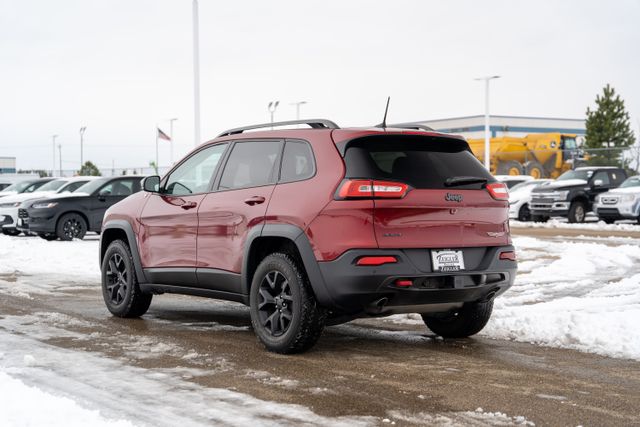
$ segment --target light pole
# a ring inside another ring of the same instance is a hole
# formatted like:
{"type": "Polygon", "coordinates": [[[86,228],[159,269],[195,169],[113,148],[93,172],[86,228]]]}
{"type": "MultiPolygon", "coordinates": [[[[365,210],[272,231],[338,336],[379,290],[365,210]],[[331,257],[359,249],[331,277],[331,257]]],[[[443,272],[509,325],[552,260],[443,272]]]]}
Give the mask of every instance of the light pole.
{"type": "Polygon", "coordinates": [[[86,130],[86,126],[82,126],[79,131],[80,137],[80,169],[81,171],[84,163],[83,160],[83,136],[86,130]]]}
{"type": "Polygon", "coordinates": [[[485,82],[485,118],[484,122],[485,138],[484,163],[487,170],[490,170],[490,135],[489,112],[489,96],[490,80],[500,78],[500,76],[487,76],[474,79],[476,80],[480,80],[485,82]]]}
{"type": "MultiPolygon", "coordinates": [[[[274,101],[276,102],[271,101],[273,102],[269,102],[268,107],[268,111],[270,112],[270,116],[271,124],[275,123],[274,122],[274,114],[279,104],[279,101],[274,101]]],[[[273,129],[273,126],[270,128],[273,129]]]]}
{"type": "Polygon", "coordinates": [[[200,95],[199,54],[199,28],[198,5],[198,0],[193,0],[192,6],[193,30],[193,63],[194,85],[194,145],[197,146],[200,144],[200,95]]]}
{"type": "Polygon", "coordinates": [[[295,105],[296,107],[296,120],[300,120],[300,106],[303,105],[307,104],[307,101],[300,101],[296,102],[290,103],[290,105],[295,105]]]}
{"type": "Polygon", "coordinates": [[[62,166],[61,149],[61,144],[58,144],[59,156],[59,169],[60,177],[63,177],[62,166]]]}
{"type": "Polygon", "coordinates": [[[56,168],[55,160],[56,138],[59,136],[57,135],[52,135],[53,156],[52,159],[52,167],[51,176],[54,177],[55,175],[55,166],[56,168]]]}
{"type": "Polygon", "coordinates": [[[168,120],[170,124],[170,135],[169,133],[170,141],[170,164],[173,165],[173,125],[174,121],[179,120],[176,118],[170,118],[172,119],[168,119],[168,120]]]}

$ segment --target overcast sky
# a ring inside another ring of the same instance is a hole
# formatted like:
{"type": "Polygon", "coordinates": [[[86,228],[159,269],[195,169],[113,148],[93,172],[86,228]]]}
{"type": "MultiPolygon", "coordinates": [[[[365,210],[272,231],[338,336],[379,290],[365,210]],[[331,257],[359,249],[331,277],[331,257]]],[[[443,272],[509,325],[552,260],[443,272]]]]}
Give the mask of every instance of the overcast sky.
{"type": "MultiPolygon", "coordinates": [[[[607,1],[355,1],[351,0],[231,1],[200,0],[202,105],[202,138],[208,140],[226,128],[269,121],[267,102],[280,99],[276,120],[295,119],[295,108],[289,104],[303,99],[302,116],[330,118],[342,126],[375,124],[381,121],[387,94],[392,97],[389,120],[397,122],[480,114],[484,113],[483,86],[473,78],[494,73],[504,77],[492,83],[491,108],[494,114],[581,118],[605,83],[611,83],[625,100],[636,130],[640,116],[640,0],[607,1]]],[[[193,147],[193,105],[191,0],[0,0],[0,156],[16,156],[19,168],[52,168],[51,134],[59,134],[64,169],[79,168],[79,127],[87,126],[84,157],[104,168],[146,166],[155,156],[155,123],[168,132],[168,118],[175,117],[176,158],[193,147]]],[[[170,163],[167,143],[161,146],[160,164],[170,163]]]]}

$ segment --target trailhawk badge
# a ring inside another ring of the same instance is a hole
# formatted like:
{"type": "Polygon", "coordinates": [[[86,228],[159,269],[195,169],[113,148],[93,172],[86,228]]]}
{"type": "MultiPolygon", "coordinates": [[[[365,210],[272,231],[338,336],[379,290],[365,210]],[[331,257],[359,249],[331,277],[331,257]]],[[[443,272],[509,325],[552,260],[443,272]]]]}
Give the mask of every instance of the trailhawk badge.
{"type": "Polygon", "coordinates": [[[446,193],[445,198],[446,201],[452,201],[460,203],[463,199],[463,196],[460,194],[450,193],[446,193]]]}
{"type": "Polygon", "coordinates": [[[431,253],[433,272],[453,272],[466,269],[465,268],[462,250],[432,250],[431,253]]]}

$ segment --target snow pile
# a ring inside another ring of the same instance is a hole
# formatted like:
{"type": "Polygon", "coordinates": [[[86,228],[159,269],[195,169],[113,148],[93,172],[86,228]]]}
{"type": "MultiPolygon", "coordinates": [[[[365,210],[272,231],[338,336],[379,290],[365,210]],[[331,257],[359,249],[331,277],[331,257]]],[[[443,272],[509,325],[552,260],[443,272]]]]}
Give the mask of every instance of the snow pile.
{"type": "Polygon", "coordinates": [[[102,417],[97,410],[89,410],[81,407],[75,402],[69,398],[52,395],[37,388],[28,386],[0,371],[0,399],[2,406],[0,413],[0,425],[8,427],[15,426],[27,427],[31,426],[68,427],[83,427],[87,426],[100,427],[130,427],[134,425],[124,420],[108,420],[102,417]],[[35,411],[33,405],[38,405],[35,411]]]}
{"type": "Polygon", "coordinates": [[[511,220],[510,225],[511,228],[523,228],[546,229],[564,229],[579,230],[602,231],[625,231],[640,232],[640,225],[633,223],[623,223],[607,224],[603,221],[600,221],[592,223],[568,223],[568,222],[555,219],[552,219],[545,223],[537,222],[522,222],[511,220]]]}
{"type": "Polygon", "coordinates": [[[610,356],[640,360],[640,336],[635,330],[640,317],[640,247],[636,245],[621,245],[612,247],[603,244],[575,242],[550,242],[528,237],[515,237],[514,241],[519,255],[519,272],[514,287],[496,300],[492,318],[482,334],[495,338],[529,342],[550,346],[568,348],[610,356]]]}
{"type": "MultiPolygon", "coordinates": [[[[500,412],[485,412],[482,408],[478,408],[474,411],[469,411],[451,412],[439,414],[430,414],[421,412],[414,414],[410,414],[399,411],[388,411],[390,418],[396,420],[406,423],[418,425],[427,425],[437,427],[449,427],[478,426],[521,426],[532,427],[536,425],[522,416],[517,416],[513,417],[500,412]]],[[[387,420],[387,422],[395,424],[395,421],[387,420]]]]}

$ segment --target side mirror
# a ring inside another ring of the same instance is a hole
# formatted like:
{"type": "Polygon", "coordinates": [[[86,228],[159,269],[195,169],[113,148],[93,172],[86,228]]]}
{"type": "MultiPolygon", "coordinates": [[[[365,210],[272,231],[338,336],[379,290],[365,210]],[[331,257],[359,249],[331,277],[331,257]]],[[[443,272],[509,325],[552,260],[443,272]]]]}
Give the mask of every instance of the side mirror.
{"type": "Polygon", "coordinates": [[[160,182],[161,180],[159,176],[149,176],[143,179],[143,187],[144,191],[153,193],[157,193],[159,192],[160,182]]]}
{"type": "Polygon", "coordinates": [[[599,179],[596,179],[593,184],[594,187],[599,187],[603,186],[603,180],[599,179]]]}

